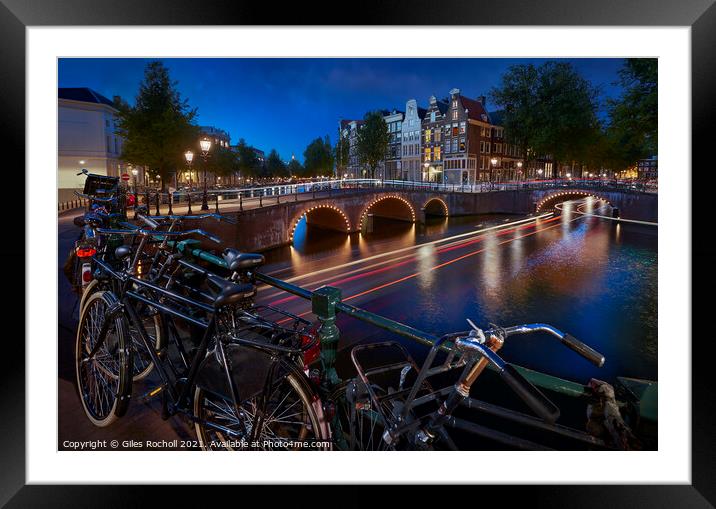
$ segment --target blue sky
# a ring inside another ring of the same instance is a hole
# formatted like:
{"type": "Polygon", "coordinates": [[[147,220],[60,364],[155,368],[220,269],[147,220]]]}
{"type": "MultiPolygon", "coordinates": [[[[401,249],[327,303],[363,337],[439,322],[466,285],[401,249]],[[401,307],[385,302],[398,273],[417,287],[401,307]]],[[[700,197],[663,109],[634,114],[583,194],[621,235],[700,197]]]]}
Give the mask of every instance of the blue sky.
{"type": "MultiPolygon", "coordinates": [[[[163,59],[184,98],[198,110],[198,123],[228,130],[233,144],[241,138],[266,152],[275,147],[285,160],[293,154],[301,161],[306,145],[316,137],[328,135],[335,142],[338,120],[362,118],[366,111],[377,109],[404,109],[406,100],[416,98],[421,106],[426,106],[429,96],[445,97],[454,86],[470,97],[488,94],[490,88],[498,84],[502,73],[512,64],[531,62],[539,65],[545,59],[427,59],[421,58],[399,59],[218,59],[163,59]]],[[[109,58],[95,59],[59,59],[59,87],[89,87],[110,98],[118,94],[133,104],[148,59],[125,59],[109,58]]],[[[601,99],[618,96],[620,91],[615,84],[623,59],[564,59],[572,62],[581,74],[601,90],[601,99]]]]}

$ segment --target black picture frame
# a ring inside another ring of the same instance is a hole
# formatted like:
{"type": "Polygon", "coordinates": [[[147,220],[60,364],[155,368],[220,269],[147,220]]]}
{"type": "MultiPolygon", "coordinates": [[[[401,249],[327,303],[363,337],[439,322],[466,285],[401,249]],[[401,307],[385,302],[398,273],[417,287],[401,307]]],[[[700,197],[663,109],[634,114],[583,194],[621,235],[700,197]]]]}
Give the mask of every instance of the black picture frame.
{"type": "MultiPolygon", "coordinates": [[[[343,24],[347,21],[360,25],[430,25],[683,26],[691,27],[692,55],[692,167],[704,171],[698,178],[707,178],[713,162],[709,148],[714,142],[714,115],[716,111],[716,7],[713,0],[599,0],[544,0],[537,2],[513,0],[461,2],[457,0],[425,1],[362,2],[360,8],[345,10],[346,4],[299,3],[266,5],[258,2],[165,0],[112,2],[105,0],[0,0],[0,127],[3,131],[3,160],[8,171],[15,170],[10,201],[17,201],[8,216],[17,231],[24,206],[32,207],[31,187],[24,194],[16,189],[22,182],[16,169],[25,168],[25,28],[31,26],[148,25],[224,25],[343,24]]],[[[692,270],[694,274],[692,305],[692,329],[685,323],[683,337],[667,339],[677,348],[692,348],[692,485],[586,486],[531,486],[520,489],[491,487],[507,503],[528,492],[531,505],[557,507],[713,507],[716,503],[716,408],[715,385],[711,373],[712,333],[706,322],[711,306],[710,282],[714,280],[714,249],[698,236],[705,231],[708,212],[708,186],[693,186],[692,270]],[[697,325],[705,332],[699,338],[697,325]],[[700,299],[698,289],[706,291],[700,299]]],[[[38,486],[25,484],[25,351],[18,335],[5,334],[0,360],[0,400],[3,409],[0,424],[0,503],[12,507],[128,507],[140,495],[139,488],[124,486],[38,486]]],[[[3,260],[16,266],[24,259],[23,247],[16,240],[2,245],[3,260]]],[[[164,505],[177,496],[186,504],[193,495],[201,496],[203,490],[185,486],[169,489],[164,505]]],[[[5,316],[20,316],[25,302],[18,289],[12,299],[4,298],[5,316]]],[[[682,204],[665,204],[681,215],[690,213],[682,204]]],[[[31,186],[35,176],[25,175],[26,185],[31,186]]],[[[686,167],[683,178],[693,178],[686,167]]],[[[668,349],[659,352],[668,356],[668,349]]]]}

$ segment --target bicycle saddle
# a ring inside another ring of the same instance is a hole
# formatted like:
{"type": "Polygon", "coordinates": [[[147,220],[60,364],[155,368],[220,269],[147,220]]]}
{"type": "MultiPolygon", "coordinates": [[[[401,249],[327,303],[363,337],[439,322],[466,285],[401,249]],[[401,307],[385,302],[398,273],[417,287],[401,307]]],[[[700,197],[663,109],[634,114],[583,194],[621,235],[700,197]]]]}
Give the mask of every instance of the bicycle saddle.
{"type": "Polygon", "coordinates": [[[223,251],[222,255],[229,269],[233,271],[252,269],[261,265],[266,261],[263,255],[254,253],[244,253],[232,248],[228,248],[223,251]]]}
{"type": "Polygon", "coordinates": [[[213,305],[217,309],[224,306],[237,303],[245,299],[253,297],[256,293],[256,289],[253,285],[247,284],[237,284],[226,280],[214,275],[209,274],[207,278],[208,285],[218,292],[213,305]]]}

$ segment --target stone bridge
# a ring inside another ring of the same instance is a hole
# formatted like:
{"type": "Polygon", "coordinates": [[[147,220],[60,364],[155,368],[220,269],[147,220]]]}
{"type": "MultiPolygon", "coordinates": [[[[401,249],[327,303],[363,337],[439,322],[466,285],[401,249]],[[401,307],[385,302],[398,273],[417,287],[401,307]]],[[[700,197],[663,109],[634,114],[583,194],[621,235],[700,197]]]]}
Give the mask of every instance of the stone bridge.
{"type": "Polygon", "coordinates": [[[295,228],[304,216],[307,224],[344,233],[371,232],[373,217],[383,217],[423,224],[427,215],[452,216],[494,213],[527,214],[552,210],[557,203],[576,198],[591,196],[605,201],[614,208],[618,208],[621,218],[655,222],[657,218],[657,194],[652,194],[582,188],[525,189],[471,193],[424,189],[404,189],[375,188],[371,189],[344,189],[318,195],[314,198],[294,201],[287,200],[280,203],[235,212],[239,223],[235,226],[224,223],[214,224],[202,223],[203,228],[218,234],[241,250],[260,251],[292,243],[295,228]]]}

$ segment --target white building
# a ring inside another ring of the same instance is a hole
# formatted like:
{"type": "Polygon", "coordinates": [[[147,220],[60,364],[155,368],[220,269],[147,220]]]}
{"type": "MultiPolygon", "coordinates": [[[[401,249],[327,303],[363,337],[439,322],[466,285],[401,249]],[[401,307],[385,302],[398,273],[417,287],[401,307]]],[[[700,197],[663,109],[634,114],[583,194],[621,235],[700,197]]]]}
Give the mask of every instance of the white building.
{"type": "Polygon", "coordinates": [[[403,180],[418,181],[422,180],[421,159],[421,124],[425,114],[425,109],[418,107],[416,99],[409,99],[406,104],[405,117],[402,123],[402,149],[401,147],[403,180]]]}
{"type": "MultiPolygon", "coordinates": [[[[127,171],[127,164],[119,161],[123,140],[115,132],[117,111],[110,100],[89,88],[58,88],[58,201],[66,201],[74,198],[73,191],[83,189],[85,177],[76,175],[83,168],[92,173],[113,176],[117,176],[127,171]]],[[[141,168],[137,179],[143,180],[141,168]]]]}

